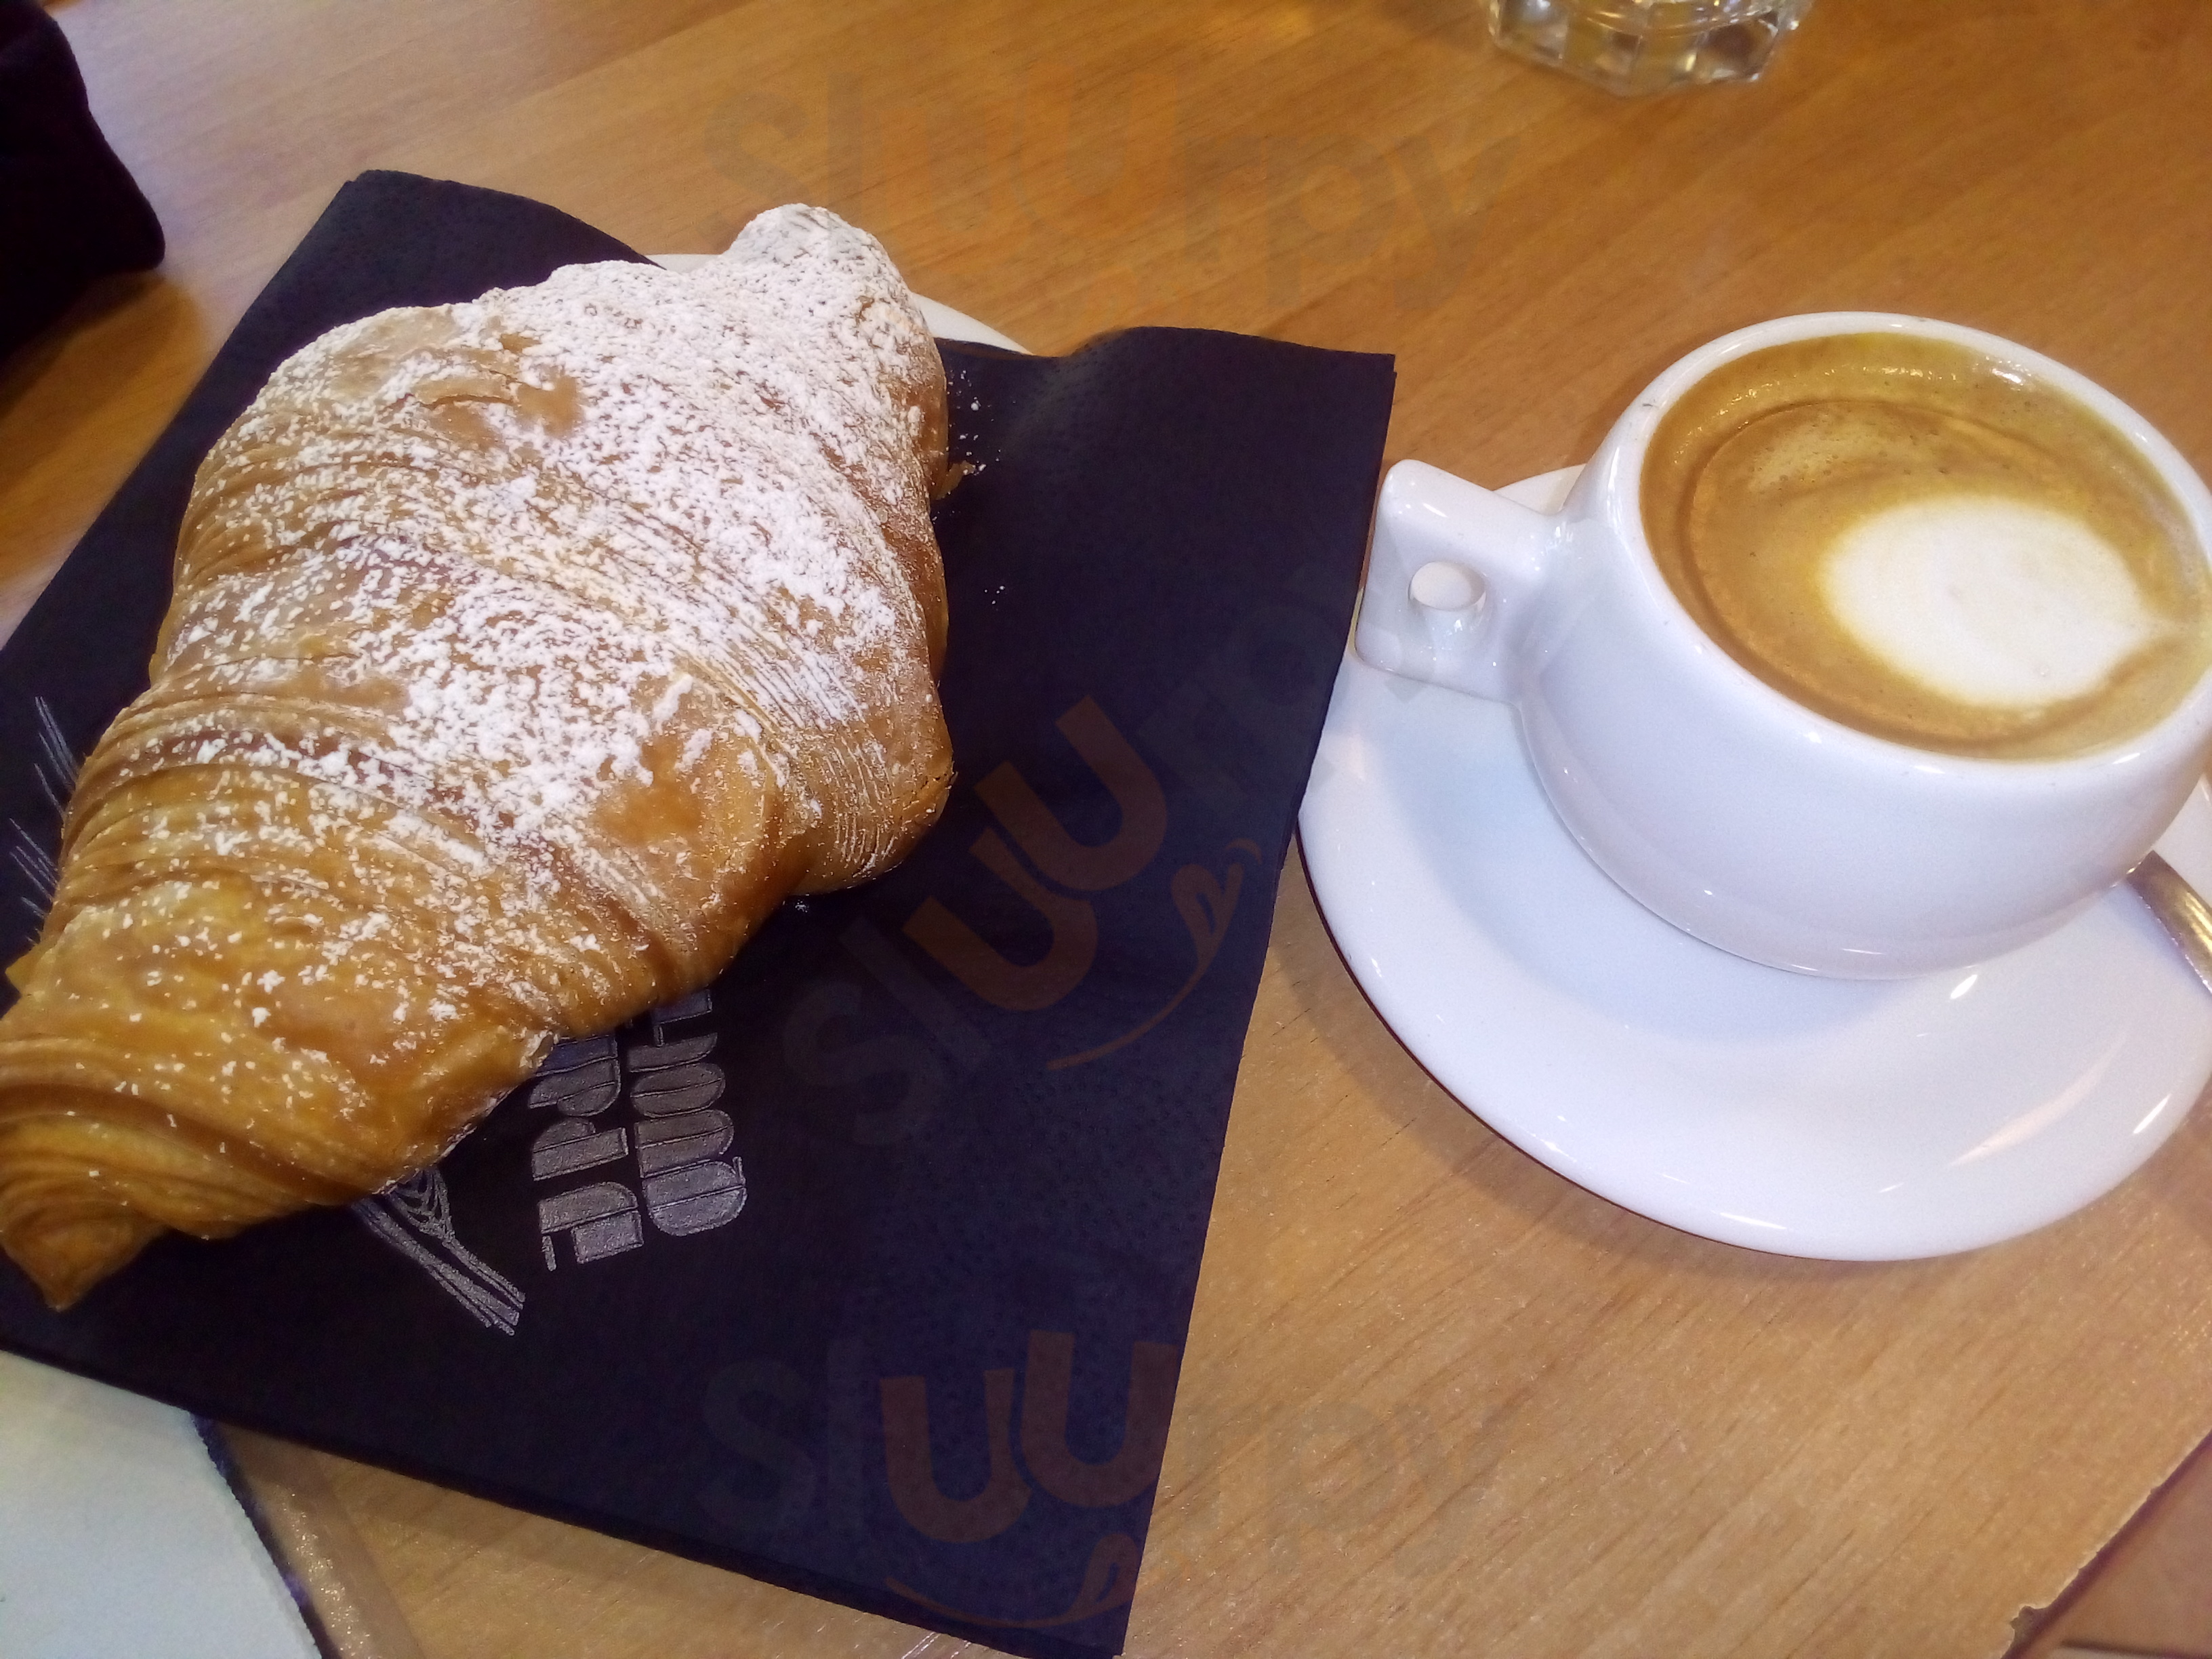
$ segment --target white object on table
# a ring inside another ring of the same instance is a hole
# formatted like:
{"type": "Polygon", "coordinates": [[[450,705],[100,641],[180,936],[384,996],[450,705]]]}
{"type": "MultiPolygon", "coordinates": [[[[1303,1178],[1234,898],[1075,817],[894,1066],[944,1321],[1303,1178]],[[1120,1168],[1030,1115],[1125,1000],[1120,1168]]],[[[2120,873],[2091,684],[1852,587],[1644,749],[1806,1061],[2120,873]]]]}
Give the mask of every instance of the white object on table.
{"type": "Polygon", "coordinates": [[[315,1659],[318,1650],[265,1547],[185,1413],[0,1352],[0,1654],[9,1659],[120,1659],[124,1655],[178,1659],[315,1659]]]}

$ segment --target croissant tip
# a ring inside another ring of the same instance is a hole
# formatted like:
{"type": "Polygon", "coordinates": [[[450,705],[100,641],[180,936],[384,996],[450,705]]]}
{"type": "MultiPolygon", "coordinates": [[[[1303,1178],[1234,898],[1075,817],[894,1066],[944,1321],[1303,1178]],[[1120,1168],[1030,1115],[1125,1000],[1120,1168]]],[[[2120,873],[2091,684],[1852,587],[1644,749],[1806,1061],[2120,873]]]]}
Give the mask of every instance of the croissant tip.
{"type": "Polygon", "coordinates": [[[67,1311],[98,1284],[128,1263],[164,1229],[133,1213],[81,1219],[43,1229],[31,1237],[0,1237],[0,1247],[36,1287],[50,1309],[57,1312],[67,1311]]]}

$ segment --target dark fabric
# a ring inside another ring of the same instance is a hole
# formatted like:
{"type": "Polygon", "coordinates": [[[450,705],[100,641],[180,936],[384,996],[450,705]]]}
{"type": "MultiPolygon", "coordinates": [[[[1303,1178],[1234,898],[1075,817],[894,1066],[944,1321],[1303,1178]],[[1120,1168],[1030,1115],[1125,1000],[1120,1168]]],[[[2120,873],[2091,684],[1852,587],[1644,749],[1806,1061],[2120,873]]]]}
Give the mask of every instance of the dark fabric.
{"type": "Polygon", "coordinates": [[[60,315],[94,281],[106,275],[152,268],[163,258],[163,236],[154,212],[95,125],[73,55],[59,27],[32,0],[0,0],[0,359],[3,359],[60,315]]]}
{"type": "MultiPolygon", "coordinates": [[[[1390,362],[1223,334],[1142,329],[1052,361],[947,345],[955,453],[976,465],[938,514],[952,604],[945,700],[960,775],[946,817],[901,868],[865,889],[787,905],[710,993],[563,1049],[426,1178],[391,1196],[271,1224],[223,1245],[168,1239],[62,1317],[0,1267],[0,1343],[236,1421],[1021,1654],[1117,1651],[1146,1529],[1274,888],[1348,627],[1392,393],[1390,362]]],[[[465,187],[377,173],[350,184],[240,325],[199,389],[0,657],[1,946],[30,938],[67,770],[143,678],[175,525],[196,459],[284,353],[338,320],[385,304],[445,300],[623,250],[548,209],[465,187]]]]}

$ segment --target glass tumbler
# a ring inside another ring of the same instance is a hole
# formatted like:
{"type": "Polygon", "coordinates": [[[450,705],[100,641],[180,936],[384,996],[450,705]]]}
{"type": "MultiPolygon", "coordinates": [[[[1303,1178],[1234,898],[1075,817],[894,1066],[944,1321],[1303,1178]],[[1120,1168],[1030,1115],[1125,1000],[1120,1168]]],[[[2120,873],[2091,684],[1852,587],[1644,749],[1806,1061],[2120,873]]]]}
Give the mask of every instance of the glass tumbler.
{"type": "Polygon", "coordinates": [[[1502,48],[1533,62],[1565,71],[1620,95],[1636,95],[1711,83],[1753,79],[1761,71],[1778,43],[1808,10],[1813,0],[1486,0],[1492,37],[1502,48]]]}

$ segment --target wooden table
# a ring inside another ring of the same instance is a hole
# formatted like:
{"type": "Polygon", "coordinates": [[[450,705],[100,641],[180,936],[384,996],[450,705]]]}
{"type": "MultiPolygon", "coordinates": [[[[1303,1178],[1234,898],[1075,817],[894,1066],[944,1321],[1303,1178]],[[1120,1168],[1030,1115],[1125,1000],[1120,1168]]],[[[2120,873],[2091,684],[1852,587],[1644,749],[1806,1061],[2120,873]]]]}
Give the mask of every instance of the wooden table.
{"type": "MultiPolygon", "coordinates": [[[[1470,0],[1016,2],[593,0],[75,0],[58,7],[106,130],[155,201],[172,239],[164,273],[110,291],[0,374],[0,627],[10,623],[178,404],[231,324],[344,178],[373,165],[447,176],[538,197],[653,252],[715,248],[755,210],[794,196],[827,202],[882,236],[917,288],[1049,352],[1123,323],[1195,324],[1397,355],[1401,387],[1390,448],[1496,483],[1579,459],[1633,388],[1691,344],[1768,314],[1846,307],[1926,312],[2018,337],[2107,384],[2212,471],[2212,11],[2197,0],[2018,0],[2002,7],[1824,0],[1761,84],[1628,104],[1496,55],[1470,0]]],[[[1997,1655],[2212,1427],[2212,1116],[2201,1111],[2137,1178],[2071,1221],[1953,1260],[1854,1267],[1771,1257],[1677,1234],[1583,1192],[1501,1141],[1428,1079],[1354,989],[1292,866],[1249,1042],[1129,1651],[1137,1654],[1452,1652],[1513,1656],[1997,1655]]],[[[356,1466],[260,1448],[270,1479],[320,1510],[363,1654],[491,1656],[942,1654],[962,1644],[356,1466]]]]}

